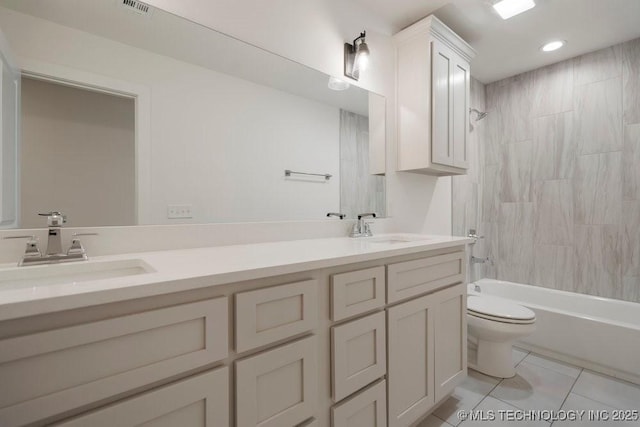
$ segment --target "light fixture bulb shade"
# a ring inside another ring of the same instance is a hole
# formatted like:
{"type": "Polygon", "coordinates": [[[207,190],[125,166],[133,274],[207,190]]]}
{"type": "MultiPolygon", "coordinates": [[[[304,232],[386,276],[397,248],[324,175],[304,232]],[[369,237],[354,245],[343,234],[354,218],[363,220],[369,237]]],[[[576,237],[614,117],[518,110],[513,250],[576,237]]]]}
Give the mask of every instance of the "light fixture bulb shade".
{"type": "Polygon", "coordinates": [[[358,45],[355,59],[354,68],[361,72],[366,70],[368,68],[370,52],[366,42],[362,42],[358,45]]]}

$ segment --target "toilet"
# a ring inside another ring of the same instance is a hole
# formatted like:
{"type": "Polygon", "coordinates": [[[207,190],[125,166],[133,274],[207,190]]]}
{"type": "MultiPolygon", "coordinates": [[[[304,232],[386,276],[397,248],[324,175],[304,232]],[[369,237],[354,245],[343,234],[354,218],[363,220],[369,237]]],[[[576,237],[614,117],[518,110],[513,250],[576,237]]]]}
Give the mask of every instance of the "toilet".
{"type": "Polygon", "coordinates": [[[535,331],[535,313],[531,310],[507,300],[495,297],[469,294],[467,298],[467,315],[468,333],[477,343],[477,359],[469,362],[469,367],[488,375],[501,378],[509,378],[515,376],[515,370],[512,359],[512,346],[515,341],[528,335],[535,331]]]}

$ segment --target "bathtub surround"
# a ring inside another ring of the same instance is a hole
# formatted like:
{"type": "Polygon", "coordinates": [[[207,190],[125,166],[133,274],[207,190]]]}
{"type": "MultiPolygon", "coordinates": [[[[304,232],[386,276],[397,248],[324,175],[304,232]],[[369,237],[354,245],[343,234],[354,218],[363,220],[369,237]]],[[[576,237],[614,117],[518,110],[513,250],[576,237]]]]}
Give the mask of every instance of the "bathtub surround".
{"type": "Polygon", "coordinates": [[[475,246],[475,255],[493,257],[496,266],[476,266],[476,278],[487,277],[636,302],[640,301],[640,38],[486,85],[486,107],[490,114],[486,117],[485,134],[477,133],[478,148],[471,151],[471,165],[480,173],[454,178],[454,210],[469,206],[480,206],[475,215],[454,215],[454,234],[475,226],[486,238],[475,246]]]}
{"type": "Polygon", "coordinates": [[[349,111],[340,110],[340,212],[345,214],[347,218],[356,218],[359,213],[374,212],[381,217],[385,217],[385,194],[384,190],[385,182],[384,176],[370,175],[369,160],[369,118],[349,111]]]}
{"type": "MultiPolygon", "coordinates": [[[[490,114],[482,120],[475,122],[469,132],[468,155],[468,165],[467,174],[452,177],[452,235],[466,236],[470,228],[479,229],[479,219],[487,215],[492,216],[497,214],[497,206],[483,205],[483,182],[496,183],[497,168],[485,168],[483,159],[490,154],[486,152],[486,141],[487,122],[492,119],[490,114]]],[[[485,85],[472,77],[470,87],[470,108],[486,112],[485,93],[485,85]]],[[[475,257],[486,253],[486,240],[490,235],[485,226],[478,235],[485,235],[485,239],[479,239],[473,247],[475,257]]],[[[469,265],[468,274],[471,278],[477,279],[485,276],[485,266],[481,264],[469,265]]]]}

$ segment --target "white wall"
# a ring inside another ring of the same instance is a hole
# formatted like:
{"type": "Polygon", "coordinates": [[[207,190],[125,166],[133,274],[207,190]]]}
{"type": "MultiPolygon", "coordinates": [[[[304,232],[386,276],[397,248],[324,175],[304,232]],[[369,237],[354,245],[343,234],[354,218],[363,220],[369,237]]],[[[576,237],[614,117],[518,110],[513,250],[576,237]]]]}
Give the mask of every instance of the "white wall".
{"type": "Polygon", "coordinates": [[[333,107],[142,50],[8,10],[3,10],[0,24],[18,57],[53,63],[147,86],[151,93],[151,224],[163,224],[181,222],[205,223],[214,222],[303,219],[323,218],[326,212],[339,210],[339,109],[333,107]],[[334,175],[332,180],[317,179],[313,182],[284,178],[284,169],[326,173],[334,175]],[[193,205],[193,218],[189,220],[167,219],[167,205],[193,205]]]}

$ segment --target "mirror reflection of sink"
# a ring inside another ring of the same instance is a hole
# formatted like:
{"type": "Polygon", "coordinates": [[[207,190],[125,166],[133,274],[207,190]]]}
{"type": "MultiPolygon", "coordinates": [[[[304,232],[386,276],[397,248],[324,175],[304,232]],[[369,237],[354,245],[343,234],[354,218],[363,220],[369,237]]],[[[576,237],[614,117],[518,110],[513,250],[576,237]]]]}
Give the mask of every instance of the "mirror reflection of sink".
{"type": "Polygon", "coordinates": [[[89,262],[81,261],[74,263],[55,264],[10,268],[0,270],[0,290],[19,289],[61,284],[70,284],[74,283],[144,274],[155,272],[153,268],[143,261],[138,259],[127,259],[125,260],[89,262]]]}
{"type": "Polygon", "coordinates": [[[375,237],[367,239],[368,242],[375,243],[383,243],[387,244],[404,243],[422,241],[429,240],[429,238],[425,236],[415,235],[388,235],[386,236],[375,237]]]}

